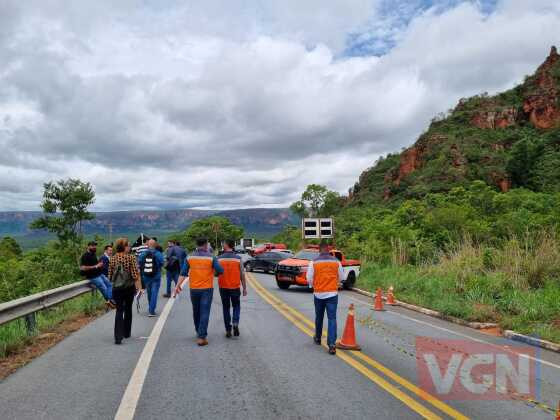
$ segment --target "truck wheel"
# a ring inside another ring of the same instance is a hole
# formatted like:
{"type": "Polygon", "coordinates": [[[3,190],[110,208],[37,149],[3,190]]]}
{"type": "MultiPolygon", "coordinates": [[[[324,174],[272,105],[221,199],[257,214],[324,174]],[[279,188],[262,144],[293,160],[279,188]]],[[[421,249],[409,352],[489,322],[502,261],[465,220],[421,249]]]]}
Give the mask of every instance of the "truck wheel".
{"type": "Polygon", "coordinates": [[[349,290],[351,290],[353,287],[355,283],[356,279],[355,273],[354,272],[350,272],[346,280],[343,285],[344,289],[349,290]]]}
{"type": "Polygon", "coordinates": [[[285,290],[289,288],[290,287],[290,283],[279,281],[277,281],[277,284],[279,288],[285,290]]]}

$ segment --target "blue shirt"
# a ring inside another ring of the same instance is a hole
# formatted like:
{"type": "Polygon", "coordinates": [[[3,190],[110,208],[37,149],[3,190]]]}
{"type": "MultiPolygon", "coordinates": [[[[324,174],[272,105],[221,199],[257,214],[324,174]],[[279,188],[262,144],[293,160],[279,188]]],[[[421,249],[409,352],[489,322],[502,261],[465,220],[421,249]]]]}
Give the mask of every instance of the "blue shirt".
{"type": "MultiPolygon", "coordinates": [[[[224,273],[224,269],[219,263],[217,258],[211,253],[206,250],[197,248],[196,250],[191,253],[191,256],[199,256],[212,257],[212,266],[215,272],[216,277],[217,276],[224,273]]],[[[184,277],[188,276],[189,269],[188,258],[186,258],[183,262],[181,271],[180,275],[184,277]]]]}
{"type": "Polygon", "coordinates": [[[152,278],[157,277],[161,277],[161,269],[164,264],[164,259],[163,254],[159,251],[155,249],[147,249],[141,253],[138,259],[142,275],[145,276],[142,269],[148,252],[153,253],[155,261],[155,267],[153,275],[148,276],[152,278]]]}
{"type": "Polygon", "coordinates": [[[109,262],[110,258],[106,255],[104,254],[100,257],[100,261],[103,263],[102,274],[104,274],[107,278],[108,276],[109,266],[109,262]]]}

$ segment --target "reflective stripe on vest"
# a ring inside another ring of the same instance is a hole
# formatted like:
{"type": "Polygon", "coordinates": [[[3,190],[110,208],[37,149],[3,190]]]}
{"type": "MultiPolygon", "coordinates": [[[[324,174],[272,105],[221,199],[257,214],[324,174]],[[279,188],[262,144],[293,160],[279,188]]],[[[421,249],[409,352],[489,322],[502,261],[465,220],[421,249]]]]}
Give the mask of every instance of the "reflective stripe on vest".
{"type": "Polygon", "coordinates": [[[219,287],[229,289],[236,289],[240,288],[241,280],[241,260],[237,258],[219,258],[219,261],[222,266],[225,272],[219,276],[219,287]]]}
{"type": "Polygon", "coordinates": [[[313,289],[315,293],[334,292],[338,291],[338,278],[339,262],[335,260],[317,260],[313,262],[314,277],[313,282],[313,289]]]}
{"type": "Polygon", "coordinates": [[[213,263],[213,257],[207,256],[188,256],[187,259],[189,266],[189,284],[191,289],[208,289],[213,288],[213,280],[214,276],[213,263]]]}

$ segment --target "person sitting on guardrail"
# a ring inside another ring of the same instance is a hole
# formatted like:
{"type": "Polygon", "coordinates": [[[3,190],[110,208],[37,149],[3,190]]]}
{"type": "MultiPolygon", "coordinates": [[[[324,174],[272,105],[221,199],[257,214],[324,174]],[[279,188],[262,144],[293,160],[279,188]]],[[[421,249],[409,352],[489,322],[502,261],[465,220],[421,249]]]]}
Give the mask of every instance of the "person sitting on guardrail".
{"type": "Polygon", "coordinates": [[[141,271],[142,280],[146,290],[149,304],[148,316],[152,317],[156,316],[155,310],[156,310],[158,295],[161,283],[161,269],[164,264],[164,258],[162,253],[157,249],[158,245],[154,239],[150,239],[148,242],[148,249],[143,252],[138,259],[141,271]]]}
{"type": "Polygon", "coordinates": [[[106,301],[107,306],[111,308],[115,308],[115,303],[112,297],[112,285],[106,276],[102,273],[103,267],[103,262],[99,261],[96,254],[97,248],[97,243],[94,241],[90,241],[87,246],[87,251],[82,256],[80,262],[80,273],[93,285],[100,291],[106,301]]]}
{"type": "Polygon", "coordinates": [[[131,337],[132,317],[132,308],[136,292],[142,295],[143,291],[136,257],[130,253],[130,248],[127,238],[119,238],[116,242],[115,246],[116,254],[111,257],[109,264],[109,275],[113,288],[113,296],[116,303],[116,309],[114,331],[115,344],[121,344],[123,339],[131,337]]]}
{"type": "Polygon", "coordinates": [[[104,246],[104,253],[100,258],[100,260],[103,264],[102,272],[108,279],[108,270],[110,257],[111,257],[113,252],[113,248],[112,244],[111,244],[104,246]]]}

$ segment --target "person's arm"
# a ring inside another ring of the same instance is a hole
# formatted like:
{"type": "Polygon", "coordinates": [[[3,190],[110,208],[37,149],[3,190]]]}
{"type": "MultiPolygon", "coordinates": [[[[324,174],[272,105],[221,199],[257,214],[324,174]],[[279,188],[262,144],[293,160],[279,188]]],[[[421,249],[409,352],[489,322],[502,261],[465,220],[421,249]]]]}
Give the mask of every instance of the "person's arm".
{"type": "Polygon", "coordinates": [[[80,262],[80,267],[79,267],[81,271],[88,271],[97,269],[102,267],[103,266],[103,262],[102,261],[97,263],[96,265],[90,266],[85,265],[85,259],[83,255],[80,262]]]}
{"type": "Polygon", "coordinates": [[[224,273],[224,269],[223,268],[216,257],[213,257],[212,265],[215,272],[215,275],[218,276],[224,273]]]}
{"type": "Polygon", "coordinates": [[[247,296],[247,287],[246,282],[245,271],[242,260],[240,258],[239,262],[240,266],[240,278],[242,286],[243,292],[242,290],[243,296],[247,296]]]}
{"type": "Polygon", "coordinates": [[[180,275],[175,289],[174,298],[181,291],[183,287],[183,283],[185,282],[188,277],[190,267],[189,266],[188,260],[186,257],[182,265],[180,275]]]}
{"type": "Polygon", "coordinates": [[[308,287],[311,288],[313,287],[314,273],[313,261],[310,261],[307,272],[306,276],[308,283],[308,287]]]}
{"type": "Polygon", "coordinates": [[[132,270],[131,268],[132,273],[131,274],[133,277],[135,281],[135,286],[138,291],[144,290],[142,288],[142,284],[140,278],[140,273],[137,262],[136,258],[132,255],[130,259],[131,260],[132,270]]]}
{"type": "Polygon", "coordinates": [[[164,260],[163,253],[162,253],[158,251],[156,254],[156,259],[160,268],[164,266],[164,260]]]}
{"type": "Polygon", "coordinates": [[[113,271],[114,271],[114,258],[110,258],[108,264],[108,274],[109,280],[111,280],[113,271]]]}

